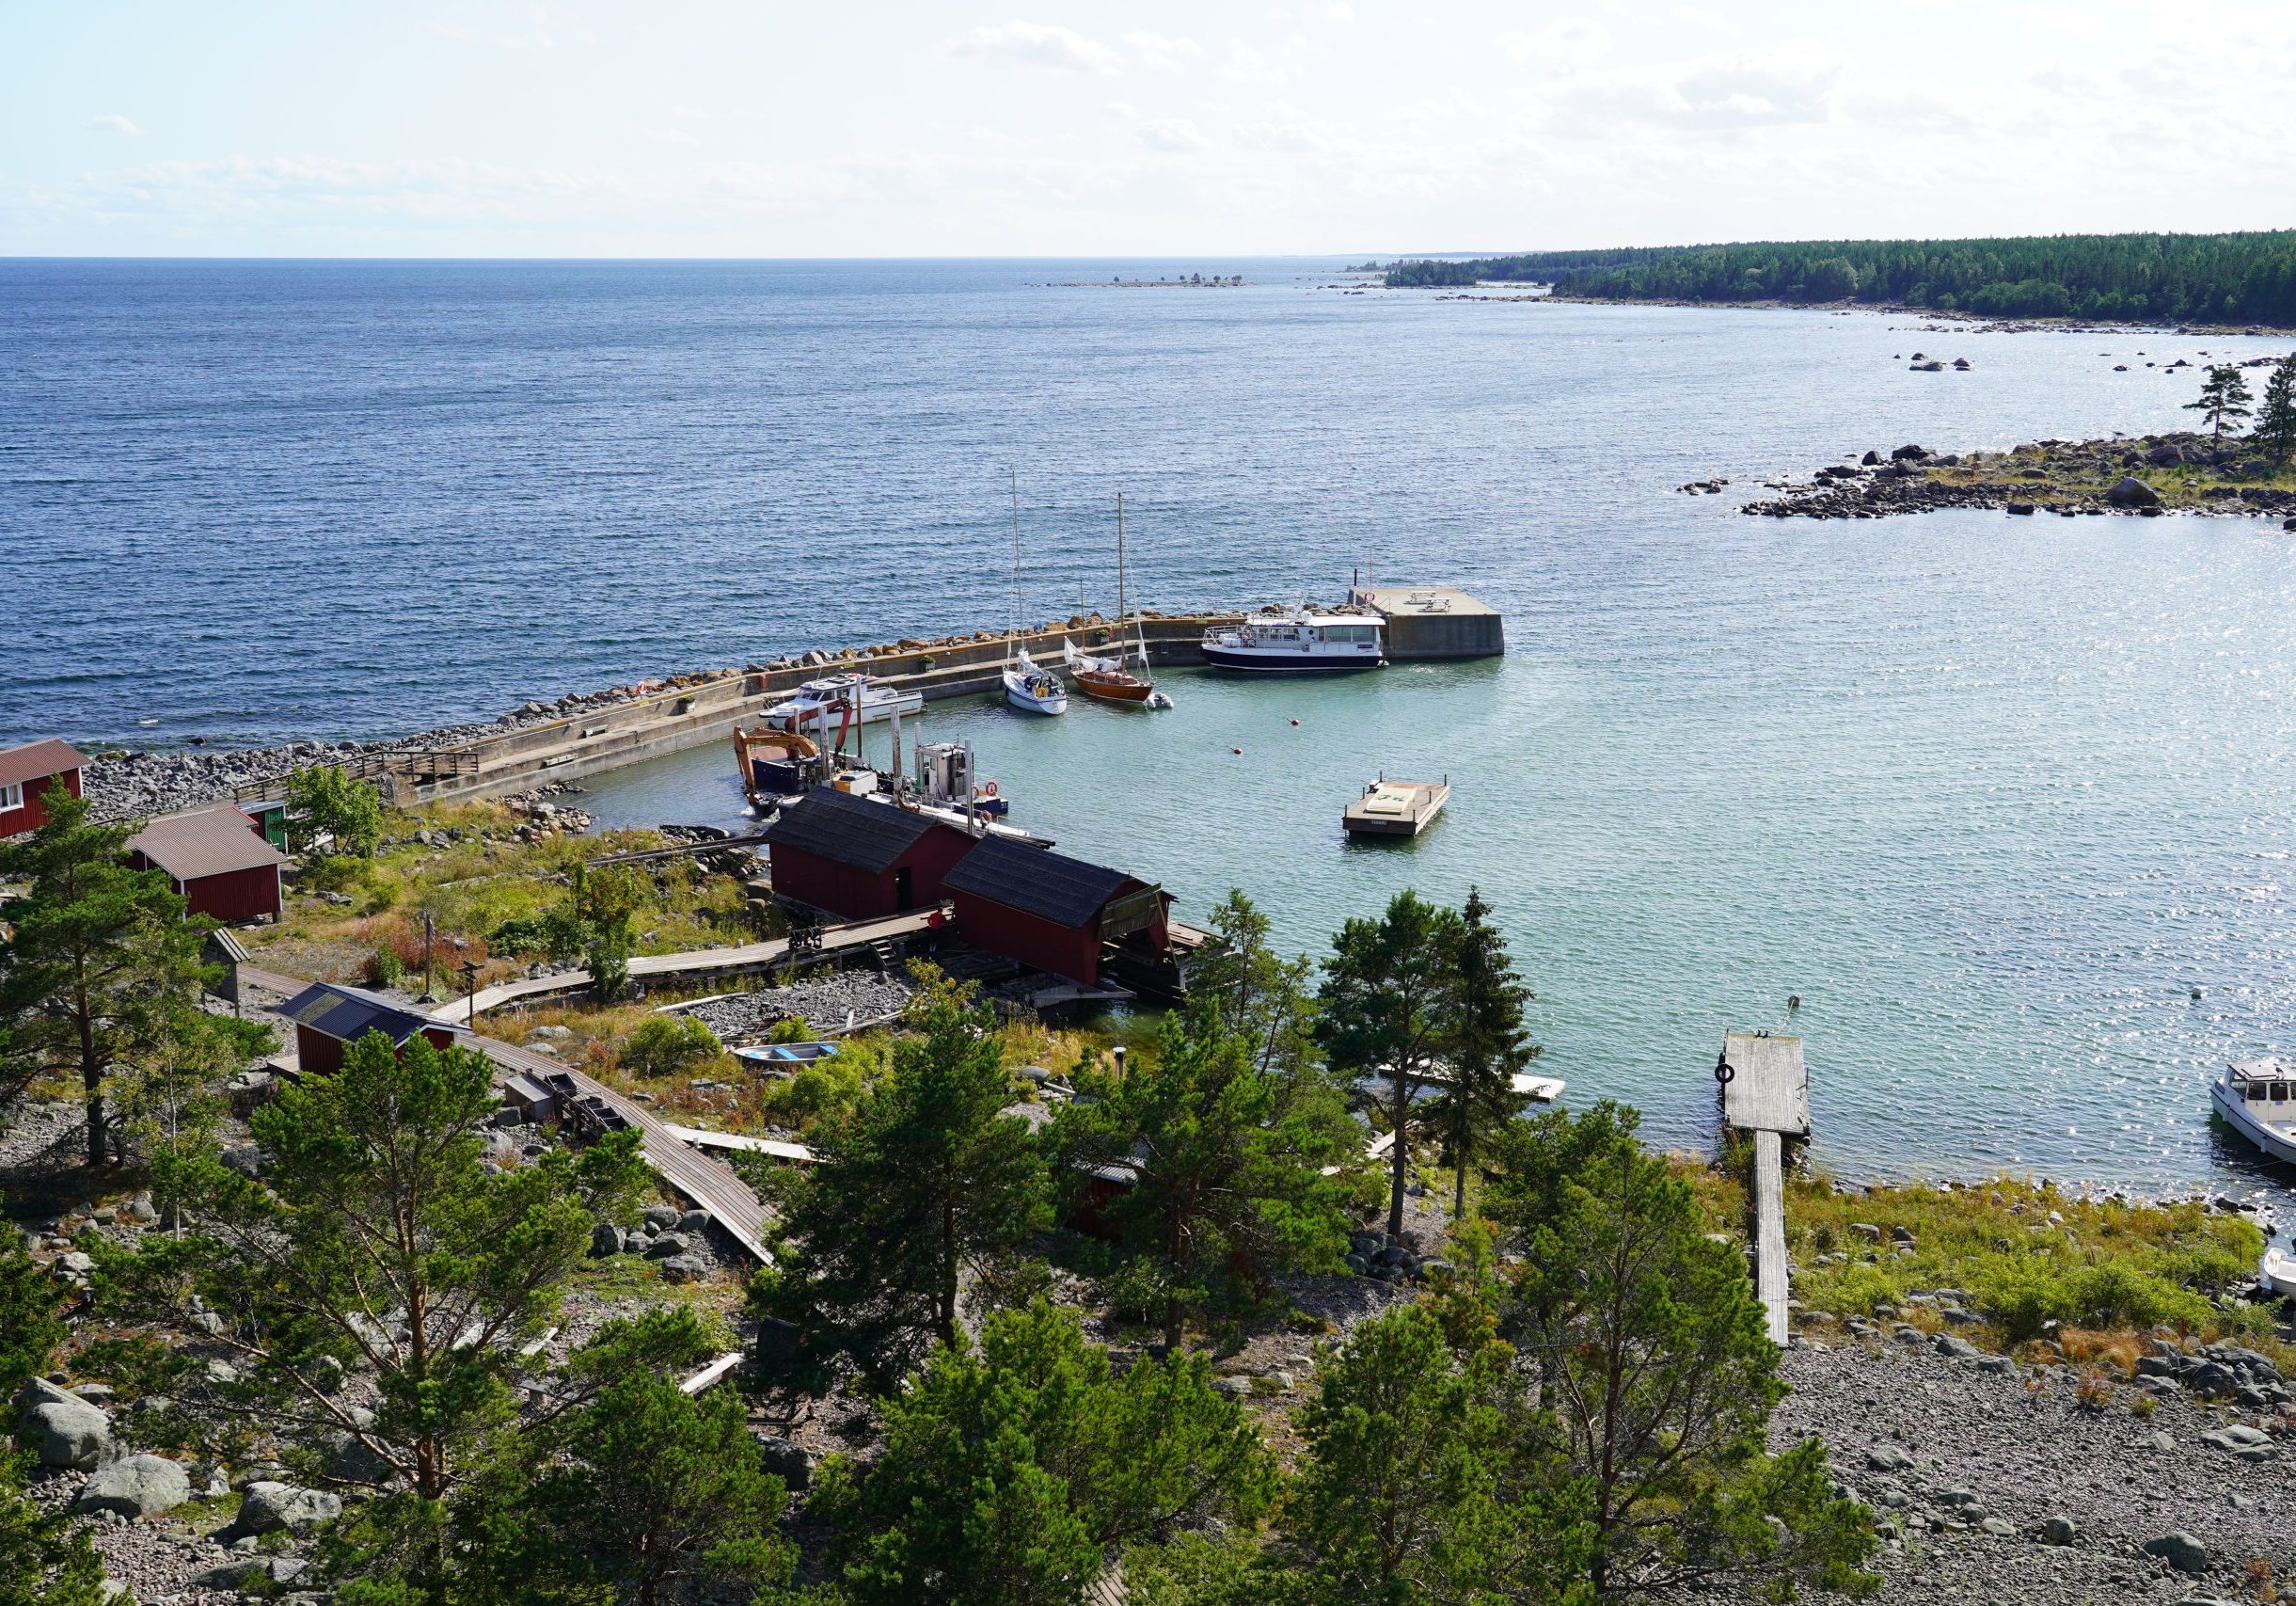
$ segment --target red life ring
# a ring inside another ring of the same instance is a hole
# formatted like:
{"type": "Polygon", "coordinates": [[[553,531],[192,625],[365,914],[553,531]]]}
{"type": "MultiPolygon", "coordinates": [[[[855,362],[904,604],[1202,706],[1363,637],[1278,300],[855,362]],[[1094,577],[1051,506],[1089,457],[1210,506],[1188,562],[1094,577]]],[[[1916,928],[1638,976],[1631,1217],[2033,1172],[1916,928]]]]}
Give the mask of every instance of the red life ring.
{"type": "Polygon", "coordinates": [[[999,789],[998,783],[993,779],[990,779],[983,784],[981,790],[983,798],[993,800],[999,796],[999,789]]]}

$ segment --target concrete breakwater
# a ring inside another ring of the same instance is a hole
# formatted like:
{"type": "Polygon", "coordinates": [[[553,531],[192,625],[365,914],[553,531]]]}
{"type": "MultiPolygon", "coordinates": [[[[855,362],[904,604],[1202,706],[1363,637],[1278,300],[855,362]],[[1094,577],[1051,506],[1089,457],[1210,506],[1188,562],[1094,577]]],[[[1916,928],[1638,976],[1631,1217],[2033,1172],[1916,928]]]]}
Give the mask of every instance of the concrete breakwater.
{"type": "MultiPolygon", "coordinates": [[[[87,789],[104,818],[139,817],[221,800],[245,801],[277,792],[293,771],[316,765],[337,765],[375,785],[388,802],[404,806],[428,802],[510,794],[597,773],[718,740],[823,674],[862,671],[933,700],[994,691],[1006,653],[1006,635],[986,630],[830,652],[819,649],[735,668],[683,674],[546,702],[530,701],[493,722],[447,727],[394,740],[356,744],[299,742],[263,749],[195,749],[166,752],[107,752],[93,758],[86,773],[87,789]]],[[[1139,631],[1152,664],[1198,663],[1204,629],[1239,620],[1239,613],[1173,615],[1143,614],[1139,631]]],[[[1095,612],[1025,630],[1021,644],[1055,666],[1064,640],[1090,649],[1105,644],[1113,626],[1095,612]]]]}

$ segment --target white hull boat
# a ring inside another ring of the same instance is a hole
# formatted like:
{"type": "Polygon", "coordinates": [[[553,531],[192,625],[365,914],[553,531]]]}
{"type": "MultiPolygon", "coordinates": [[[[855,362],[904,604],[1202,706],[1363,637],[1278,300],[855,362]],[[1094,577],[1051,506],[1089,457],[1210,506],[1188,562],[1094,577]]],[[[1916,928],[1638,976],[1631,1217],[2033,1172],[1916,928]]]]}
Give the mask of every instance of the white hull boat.
{"type": "Polygon", "coordinates": [[[796,695],[766,710],[766,720],[784,730],[817,733],[825,727],[832,730],[851,719],[854,688],[858,685],[860,692],[858,723],[877,723],[921,713],[924,700],[919,692],[899,690],[860,675],[832,676],[804,683],[796,695]]]}
{"type": "Polygon", "coordinates": [[[1025,649],[1021,649],[1015,660],[1004,669],[1002,677],[1005,695],[1008,705],[1022,711],[1042,715],[1065,714],[1068,704],[1067,689],[1058,678],[1037,664],[1025,649]]]}
{"type": "Polygon", "coordinates": [[[1384,666],[1383,620],[1376,614],[1328,613],[1300,609],[1251,615],[1232,628],[1207,630],[1200,644],[1206,662],[1224,669],[1280,673],[1320,673],[1371,669],[1384,666]]]}
{"type": "Polygon", "coordinates": [[[2296,1070],[2272,1058],[2235,1063],[2211,1086],[2212,1105],[2229,1127],[2268,1154],[2285,1163],[2296,1166],[2296,1070]]]}
{"type": "Polygon", "coordinates": [[[2296,1257],[2273,1246],[2267,1250],[2261,1275],[2264,1285],[2275,1294],[2285,1297],[2296,1298],[2296,1257]]]}

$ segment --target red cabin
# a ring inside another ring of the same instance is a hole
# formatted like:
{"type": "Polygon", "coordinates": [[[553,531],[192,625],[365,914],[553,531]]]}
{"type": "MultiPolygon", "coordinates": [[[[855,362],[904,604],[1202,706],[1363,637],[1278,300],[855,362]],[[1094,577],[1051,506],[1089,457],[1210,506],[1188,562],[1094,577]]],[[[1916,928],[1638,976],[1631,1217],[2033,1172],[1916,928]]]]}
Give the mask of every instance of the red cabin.
{"type": "Polygon", "coordinates": [[[315,983],[280,1006],[279,1012],[293,1023],[300,1073],[331,1074],[341,1070],[346,1046],[372,1030],[380,1030],[395,1047],[403,1048],[419,1035],[442,1050],[466,1034],[462,1029],[402,1007],[377,995],[344,984],[315,983]]]}
{"type": "Polygon", "coordinates": [[[81,796],[85,756],[61,740],[53,738],[0,751],[0,839],[27,832],[46,823],[48,818],[40,800],[53,782],[59,780],[73,798],[81,796]]]}
{"type": "Polygon", "coordinates": [[[1163,955],[1168,946],[1167,894],[1125,873],[991,835],[979,841],[942,883],[954,904],[958,931],[972,946],[1088,986],[1098,986],[1104,957],[1112,945],[1163,955]]]}
{"type": "Polygon", "coordinates": [[[260,827],[248,815],[230,804],[221,804],[156,819],[127,841],[128,856],[135,867],[158,869],[171,877],[190,914],[209,915],[227,925],[278,918],[283,907],[282,870],[287,859],[261,835],[260,827]]]}
{"type": "Polygon", "coordinates": [[[780,898],[847,918],[879,917],[941,902],[944,877],[970,851],[974,841],[965,832],[907,808],[827,789],[813,791],[786,808],[766,832],[775,894],[780,898]]]}

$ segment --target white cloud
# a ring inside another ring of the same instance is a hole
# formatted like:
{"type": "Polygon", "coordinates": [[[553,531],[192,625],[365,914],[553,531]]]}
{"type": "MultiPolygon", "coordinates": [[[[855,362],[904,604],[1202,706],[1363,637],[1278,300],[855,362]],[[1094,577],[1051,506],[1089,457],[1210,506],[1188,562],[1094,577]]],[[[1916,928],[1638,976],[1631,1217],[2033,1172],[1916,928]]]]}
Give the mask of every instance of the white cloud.
{"type": "Polygon", "coordinates": [[[1568,66],[1591,60],[1607,52],[1611,41],[1608,31],[1591,18],[1563,18],[1536,30],[1511,29],[1499,34],[1497,41],[1508,56],[1516,62],[1568,66]]]}
{"type": "Polygon", "coordinates": [[[1548,88],[1542,96],[1548,110],[1574,120],[1606,124],[1637,123],[1675,128],[1740,129],[1764,125],[1817,123],[1830,120],[1846,69],[1842,57],[1804,41],[1791,41],[1760,50],[1740,50],[1633,68],[1584,73],[1548,88]]]}
{"type": "Polygon", "coordinates": [[[1202,60],[1205,55],[1203,47],[1192,39],[1168,37],[1151,32],[1137,31],[1124,34],[1122,42],[1136,66],[1148,71],[1177,72],[1186,66],[1202,60]]]}
{"type": "Polygon", "coordinates": [[[1105,74],[1117,72],[1123,59],[1114,49],[1065,26],[1036,24],[1017,19],[1001,24],[977,28],[964,38],[947,41],[943,48],[955,55],[1005,60],[1056,70],[1105,74]]]}
{"type": "Polygon", "coordinates": [[[1354,7],[1342,0],[1338,3],[1326,5],[1323,9],[1323,16],[1330,21],[1343,24],[1354,22],[1355,14],[1354,7]]]}
{"type": "Polygon", "coordinates": [[[701,142],[696,135],[686,130],[672,128],[657,128],[643,131],[643,137],[657,143],[692,147],[699,146],[701,142]]]}
{"type": "Polygon", "coordinates": [[[145,131],[131,119],[121,114],[103,114],[89,119],[86,126],[92,130],[106,130],[132,136],[141,135],[145,131]]]}
{"type": "Polygon", "coordinates": [[[1168,152],[1187,152],[1207,149],[1211,143],[1196,128],[1193,122],[1183,119],[1147,119],[1137,123],[1136,130],[1141,142],[1153,150],[1168,152]]]}

